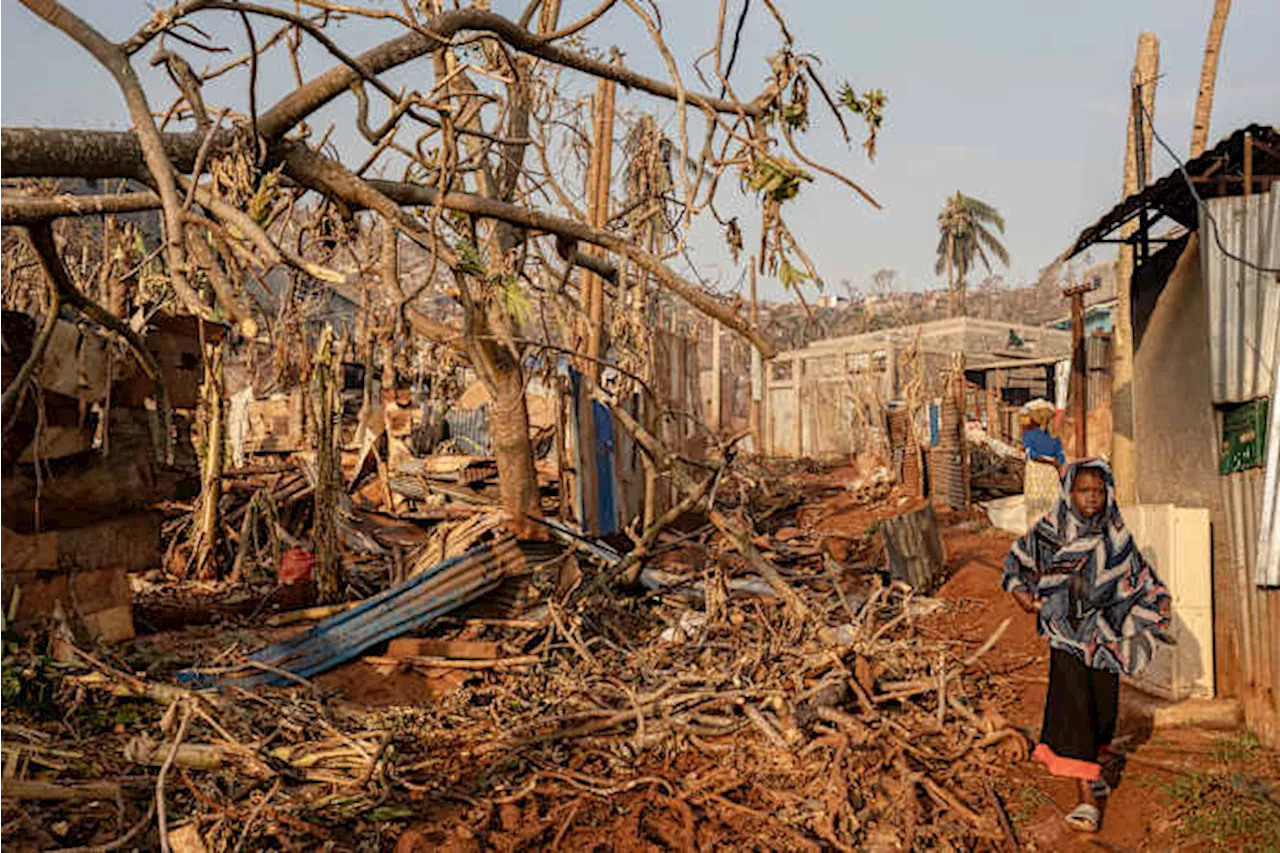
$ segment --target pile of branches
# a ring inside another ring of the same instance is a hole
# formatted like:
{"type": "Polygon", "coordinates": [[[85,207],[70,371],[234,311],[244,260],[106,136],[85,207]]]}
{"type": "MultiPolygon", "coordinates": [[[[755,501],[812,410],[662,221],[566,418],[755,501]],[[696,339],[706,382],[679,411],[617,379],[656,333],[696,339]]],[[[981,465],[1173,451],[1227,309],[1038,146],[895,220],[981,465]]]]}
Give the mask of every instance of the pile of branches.
{"type": "Polygon", "coordinates": [[[735,599],[711,573],[702,609],[665,614],[676,630],[655,628],[633,645],[604,626],[589,638],[592,619],[559,628],[567,646],[520,684],[505,681],[491,698],[491,708],[514,709],[449,734],[449,748],[424,751],[415,780],[444,796],[480,764],[499,781],[461,818],[453,831],[499,844],[539,844],[566,837],[583,846],[619,837],[646,837],[672,847],[765,844],[772,849],[864,849],[895,844],[968,848],[1010,837],[1012,829],[987,781],[996,767],[1026,756],[1027,740],[996,715],[979,710],[984,687],[972,668],[1004,631],[1004,624],[975,652],[957,660],[944,643],[928,641],[913,629],[914,621],[938,605],[899,586],[877,586],[857,610],[846,596],[794,593],[796,606],[772,607],[755,598],[735,599]],[[494,813],[513,804],[525,815],[518,822],[494,813]]]}
{"type": "MultiPolygon", "coordinates": [[[[1012,828],[988,779],[1027,752],[1026,737],[984,707],[991,688],[976,666],[1008,624],[967,655],[919,630],[929,613],[944,606],[901,585],[845,577],[829,562],[783,572],[757,549],[744,522],[712,510],[712,555],[694,590],[661,590],[639,598],[597,597],[579,609],[552,602],[541,621],[459,620],[444,636],[498,639],[504,656],[522,666],[470,670],[471,683],[435,703],[380,710],[339,702],[300,678],[281,688],[227,686],[219,695],[182,691],[157,668],[144,680],[137,662],[108,663],[62,642],[57,687],[68,722],[15,739],[7,721],[5,748],[21,782],[36,786],[33,796],[75,801],[57,805],[61,819],[28,803],[9,839],[61,827],[74,841],[99,844],[129,830],[135,845],[173,831],[177,815],[214,851],[272,844],[332,844],[337,849],[386,849],[401,833],[430,846],[614,845],[618,838],[644,838],[668,847],[766,845],[773,849],[974,848],[1012,838],[1012,828]],[[140,722],[91,739],[74,730],[86,709],[137,709],[140,722]],[[765,592],[738,584],[749,571],[764,580],[765,592]]],[[[238,646],[164,655],[164,670],[195,662],[233,667],[238,646]]]]}

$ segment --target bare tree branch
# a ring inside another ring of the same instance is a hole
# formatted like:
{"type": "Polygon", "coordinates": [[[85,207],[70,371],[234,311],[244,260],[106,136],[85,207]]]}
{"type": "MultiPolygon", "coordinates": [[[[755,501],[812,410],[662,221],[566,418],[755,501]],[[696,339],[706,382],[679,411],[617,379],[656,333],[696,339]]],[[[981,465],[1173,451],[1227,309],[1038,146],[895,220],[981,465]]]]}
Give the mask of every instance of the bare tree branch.
{"type": "Polygon", "coordinates": [[[54,0],[21,0],[28,9],[84,47],[114,78],[125,99],[145,161],[163,202],[165,217],[166,252],[170,280],[175,291],[191,313],[204,317],[208,317],[208,311],[186,279],[186,263],[181,202],[177,192],[173,169],[166,155],[159,131],[155,127],[146,96],[126,54],[106,39],[92,27],[54,0]]]}

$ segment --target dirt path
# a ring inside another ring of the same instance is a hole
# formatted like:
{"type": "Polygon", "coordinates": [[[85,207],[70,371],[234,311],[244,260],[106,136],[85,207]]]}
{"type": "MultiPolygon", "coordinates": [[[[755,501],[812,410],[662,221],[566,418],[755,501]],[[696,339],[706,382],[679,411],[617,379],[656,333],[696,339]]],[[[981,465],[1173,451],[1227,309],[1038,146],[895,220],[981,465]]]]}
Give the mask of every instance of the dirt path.
{"type": "MultiPolygon", "coordinates": [[[[1245,732],[1210,731],[1188,727],[1152,731],[1138,692],[1122,686],[1118,743],[1127,760],[1104,814],[1102,831],[1093,837],[1080,836],[1065,827],[1061,815],[1075,806],[1073,783],[1050,776],[1039,763],[1023,762],[1012,777],[996,783],[1024,846],[1042,850],[1280,850],[1280,755],[1262,748],[1245,732]]],[[[998,589],[1000,565],[1014,537],[996,530],[975,531],[953,526],[945,534],[951,578],[936,594],[950,603],[927,629],[955,639],[964,647],[978,646],[1006,617],[1013,621],[1000,644],[981,660],[996,687],[992,709],[1032,736],[1039,732],[1047,684],[1048,647],[1035,633],[1034,620],[998,589]]]]}

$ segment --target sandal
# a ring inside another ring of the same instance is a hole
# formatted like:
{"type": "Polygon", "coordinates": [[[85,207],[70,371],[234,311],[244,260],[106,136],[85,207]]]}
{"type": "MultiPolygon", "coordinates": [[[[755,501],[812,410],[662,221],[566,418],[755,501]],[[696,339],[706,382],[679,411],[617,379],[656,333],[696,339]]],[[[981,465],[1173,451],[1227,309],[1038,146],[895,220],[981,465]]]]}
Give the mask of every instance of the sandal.
{"type": "Polygon", "coordinates": [[[1073,811],[1066,815],[1065,820],[1068,826],[1077,831],[1090,833],[1098,831],[1100,820],[1100,812],[1096,806],[1086,803],[1081,803],[1073,811]]]}

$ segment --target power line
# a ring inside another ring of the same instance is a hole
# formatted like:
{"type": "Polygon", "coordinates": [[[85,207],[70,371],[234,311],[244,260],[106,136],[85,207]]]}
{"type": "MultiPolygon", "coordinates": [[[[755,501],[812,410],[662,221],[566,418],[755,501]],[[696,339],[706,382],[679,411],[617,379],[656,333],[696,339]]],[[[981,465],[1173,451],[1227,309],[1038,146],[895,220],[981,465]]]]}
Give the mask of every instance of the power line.
{"type": "MultiPolygon", "coordinates": [[[[1280,269],[1263,267],[1228,251],[1221,240],[1216,220],[1197,191],[1182,161],[1172,149],[1156,131],[1150,113],[1142,103],[1141,97],[1136,100],[1145,116],[1153,137],[1176,163],[1181,174],[1197,204],[1198,208],[1210,222],[1215,243],[1224,256],[1236,261],[1247,268],[1263,273],[1280,273],[1280,269]]],[[[1251,339],[1241,328],[1241,337],[1246,346],[1258,357],[1264,369],[1270,372],[1276,369],[1256,341],[1251,339]]],[[[1135,140],[1139,145],[1141,140],[1135,140]]]]}
{"type": "Polygon", "coordinates": [[[1146,119],[1153,137],[1176,164],[1180,173],[1199,209],[1209,221],[1214,239],[1218,249],[1227,257],[1249,268],[1261,273],[1280,274],[1280,268],[1262,266],[1229,251],[1222,242],[1217,221],[1196,189],[1193,181],[1187,171],[1183,162],[1155,129],[1153,118],[1139,97],[1137,101],[1146,119]]]}

